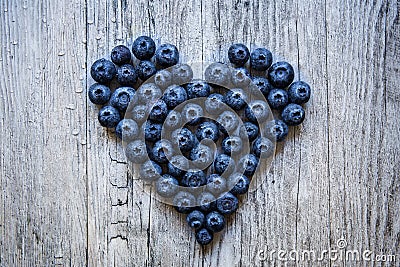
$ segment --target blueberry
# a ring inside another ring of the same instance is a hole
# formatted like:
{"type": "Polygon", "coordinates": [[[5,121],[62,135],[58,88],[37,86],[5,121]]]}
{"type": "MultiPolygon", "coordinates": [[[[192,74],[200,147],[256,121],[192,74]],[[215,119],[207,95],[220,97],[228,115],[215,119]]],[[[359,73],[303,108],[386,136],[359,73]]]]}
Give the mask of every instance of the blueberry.
{"type": "Polygon", "coordinates": [[[136,72],[139,78],[143,81],[145,81],[154,75],[157,71],[157,70],[154,64],[150,61],[141,61],[136,67],[136,72]]]}
{"type": "Polygon", "coordinates": [[[165,91],[163,97],[164,100],[170,109],[172,109],[179,105],[187,100],[187,95],[186,91],[183,87],[176,85],[170,85],[165,91]]]}
{"type": "Polygon", "coordinates": [[[188,96],[189,99],[201,97],[208,97],[210,94],[211,88],[209,84],[204,81],[200,80],[197,80],[187,84],[186,88],[188,96]]]}
{"type": "Polygon", "coordinates": [[[225,99],[225,103],[234,110],[236,110],[237,111],[242,109],[246,104],[248,100],[247,96],[243,90],[239,88],[235,88],[227,91],[224,98],[225,99]]]}
{"type": "Polygon", "coordinates": [[[198,230],[195,235],[197,242],[201,245],[207,245],[211,243],[213,239],[213,233],[210,231],[204,228],[203,228],[199,230],[198,230]]]}
{"type": "Polygon", "coordinates": [[[121,140],[126,141],[130,141],[136,138],[139,134],[139,128],[137,124],[134,120],[130,119],[124,119],[120,121],[116,127],[116,134],[121,140]]]}
{"type": "Polygon", "coordinates": [[[222,63],[212,63],[206,68],[205,73],[205,80],[209,83],[211,83],[224,86],[228,85],[231,80],[231,72],[228,66],[222,63]]]}
{"type": "Polygon", "coordinates": [[[288,134],[288,129],[289,131],[287,124],[281,120],[275,120],[268,122],[265,127],[266,135],[270,140],[275,140],[278,142],[280,142],[284,140],[288,134]]]}
{"type": "Polygon", "coordinates": [[[110,61],[103,58],[96,61],[95,61],[91,67],[91,75],[93,79],[97,82],[101,84],[107,84],[112,81],[115,76],[116,76],[117,72],[115,65],[110,61]]]}
{"type": "Polygon", "coordinates": [[[150,182],[160,178],[162,174],[162,167],[153,161],[149,160],[140,166],[140,168],[139,173],[142,180],[148,181],[150,182]]]}
{"type": "Polygon", "coordinates": [[[143,123],[146,119],[147,121],[148,113],[148,107],[144,105],[135,105],[129,115],[127,115],[139,124],[143,123]]]}
{"type": "Polygon", "coordinates": [[[99,110],[98,119],[100,123],[103,127],[112,128],[116,127],[120,121],[121,119],[121,117],[119,111],[115,108],[111,106],[105,106],[99,110]]]}
{"type": "Polygon", "coordinates": [[[131,53],[128,47],[127,47],[123,45],[117,45],[119,46],[114,47],[111,52],[111,59],[113,63],[117,65],[121,65],[130,63],[131,59],[131,53]]]}
{"type": "Polygon", "coordinates": [[[172,85],[172,73],[167,70],[163,69],[164,70],[160,70],[155,74],[154,79],[154,83],[158,86],[163,89],[165,89],[169,86],[172,85]]]}
{"type": "Polygon", "coordinates": [[[224,96],[221,96],[223,95],[216,93],[212,93],[214,94],[209,95],[205,101],[205,108],[207,112],[213,115],[219,115],[224,109],[225,104],[224,103],[224,96]]]}
{"type": "Polygon", "coordinates": [[[132,51],[136,58],[140,60],[147,60],[151,59],[155,52],[156,48],[156,47],[155,43],[153,39],[147,36],[139,36],[134,42],[132,46],[132,51]]]}
{"type": "Polygon", "coordinates": [[[134,98],[135,94],[135,90],[131,87],[119,87],[121,88],[117,88],[111,96],[110,101],[110,105],[116,108],[122,112],[125,112],[131,100],[134,98]]]}
{"type": "Polygon", "coordinates": [[[98,84],[100,83],[96,83],[92,85],[91,85],[88,91],[88,96],[90,101],[95,104],[100,105],[106,104],[109,100],[111,96],[111,91],[109,87],[104,85],[98,84]]]}
{"type": "Polygon", "coordinates": [[[289,101],[292,103],[301,104],[303,104],[309,101],[311,93],[311,89],[309,85],[305,82],[302,81],[298,81],[291,84],[288,90],[289,101]]]}
{"type": "Polygon", "coordinates": [[[197,204],[200,210],[204,212],[207,212],[215,210],[216,206],[216,199],[214,195],[209,192],[205,191],[198,196],[197,200],[197,204]]]}
{"type": "Polygon", "coordinates": [[[166,103],[161,99],[158,99],[152,106],[149,115],[149,119],[154,121],[156,122],[160,122],[160,123],[164,121],[168,114],[168,108],[166,103]]]}
{"type": "Polygon", "coordinates": [[[257,71],[264,71],[268,69],[271,66],[272,62],[272,53],[268,50],[264,48],[257,48],[251,53],[250,58],[250,64],[251,68],[257,71]]]}
{"type": "Polygon", "coordinates": [[[250,54],[249,49],[243,44],[234,44],[232,45],[231,45],[228,51],[228,57],[230,62],[235,65],[239,67],[244,65],[248,60],[250,56],[250,54]]]}
{"type": "Polygon", "coordinates": [[[167,68],[177,64],[179,60],[179,53],[177,47],[171,44],[163,44],[157,49],[156,54],[156,61],[158,65],[164,68],[167,68]]]}
{"type": "Polygon", "coordinates": [[[230,174],[235,170],[235,163],[233,159],[229,156],[225,154],[221,154],[217,156],[214,161],[214,167],[215,173],[222,175],[225,177],[230,174]]]}
{"type": "Polygon", "coordinates": [[[274,143],[269,139],[265,137],[259,137],[253,142],[252,149],[253,153],[256,157],[264,159],[273,156],[275,147],[274,143]]]}
{"type": "Polygon", "coordinates": [[[282,89],[273,89],[269,92],[267,100],[271,108],[280,110],[288,104],[288,95],[286,91],[282,89]]]}
{"type": "Polygon", "coordinates": [[[171,110],[168,114],[164,122],[163,127],[165,127],[165,129],[170,130],[176,129],[177,127],[181,125],[182,118],[180,113],[174,110],[171,110]]]}
{"type": "Polygon", "coordinates": [[[162,124],[153,122],[151,121],[147,121],[143,124],[144,130],[145,139],[146,141],[155,142],[159,140],[160,140],[162,131],[162,124]]]}
{"type": "Polygon", "coordinates": [[[233,85],[237,87],[246,88],[249,84],[251,81],[250,74],[246,68],[237,68],[232,70],[232,78],[231,78],[233,85]]]}
{"type": "Polygon", "coordinates": [[[192,103],[187,103],[182,110],[182,121],[190,125],[194,125],[200,122],[204,114],[203,108],[200,105],[192,103]]]}
{"type": "Polygon", "coordinates": [[[191,228],[198,229],[203,226],[203,225],[205,221],[205,216],[201,211],[195,210],[193,211],[187,215],[186,220],[188,224],[191,228]]]}
{"type": "Polygon", "coordinates": [[[245,115],[248,120],[254,123],[261,123],[267,120],[269,115],[270,115],[270,110],[268,105],[265,101],[259,100],[254,100],[249,103],[246,107],[245,111],[245,115]]]}
{"type": "Polygon", "coordinates": [[[236,136],[228,136],[223,140],[221,144],[222,150],[225,154],[230,155],[236,155],[242,152],[243,144],[242,140],[240,137],[236,136]]]}
{"type": "Polygon", "coordinates": [[[190,66],[186,64],[180,64],[173,66],[170,71],[171,71],[173,80],[172,80],[174,84],[184,84],[188,83],[192,80],[193,76],[193,72],[190,66]]]}
{"type": "Polygon", "coordinates": [[[207,184],[206,187],[208,191],[215,195],[219,195],[225,192],[227,184],[226,181],[226,179],[217,174],[212,174],[208,176],[207,175],[206,184],[207,184]]]}
{"type": "Polygon", "coordinates": [[[253,82],[256,86],[266,98],[267,98],[270,91],[274,88],[265,77],[253,77],[252,80],[253,82]]]}
{"type": "Polygon", "coordinates": [[[250,181],[247,177],[240,173],[235,173],[231,175],[228,180],[228,188],[230,188],[230,192],[235,195],[239,195],[244,194],[248,191],[250,183],[250,181]]]}
{"type": "Polygon", "coordinates": [[[174,144],[178,146],[180,150],[186,152],[192,150],[197,144],[197,140],[193,133],[188,129],[186,128],[181,128],[183,129],[178,129],[172,132],[171,139],[174,144]]]}
{"type": "Polygon", "coordinates": [[[214,211],[207,214],[205,220],[205,225],[207,229],[215,233],[218,232],[222,231],[225,226],[225,220],[224,216],[220,213],[216,211],[214,211]]]}
{"type": "Polygon", "coordinates": [[[282,119],[287,125],[292,126],[296,126],[300,124],[304,121],[305,115],[305,111],[300,105],[292,103],[286,106],[283,110],[281,115],[282,119]]]}
{"type": "Polygon", "coordinates": [[[173,197],[178,192],[179,184],[178,180],[172,176],[167,174],[165,174],[157,180],[156,185],[156,192],[161,196],[167,198],[173,197]]]}
{"type": "Polygon", "coordinates": [[[252,141],[256,139],[259,133],[259,129],[258,126],[250,122],[244,122],[240,127],[239,134],[242,139],[244,139],[248,138],[249,141],[252,141]]]}
{"type": "Polygon", "coordinates": [[[204,169],[211,165],[213,161],[214,151],[209,146],[202,144],[200,144],[194,148],[190,151],[190,159],[192,160],[193,164],[199,168],[204,169]]]}
{"type": "Polygon", "coordinates": [[[189,162],[187,158],[185,156],[181,155],[175,155],[177,156],[173,156],[168,163],[167,167],[168,169],[168,173],[176,177],[182,177],[189,168],[189,162]]]}
{"type": "Polygon", "coordinates": [[[134,66],[129,64],[125,64],[121,66],[120,66],[117,71],[117,80],[120,85],[129,86],[134,86],[137,81],[138,77],[134,66]]]}
{"type": "Polygon", "coordinates": [[[155,162],[163,164],[163,163],[167,163],[169,159],[173,156],[174,152],[171,142],[165,139],[163,139],[156,142],[151,150],[151,156],[152,158],[155,162]]]}
{"type": "Polygon", "coordinates": [[[255,155],[253,154],[248,154],[246,155],[245,155],[239,159],[237,168],[238,172],[239,172],[249,177],[253,175],[255,172],[258,166],[259,161],[255,155]]]}
{"type": "Polygon", "coordinates": [[[220,130],[225,134],[227,134],[231,135],[231,134],[238,126],[240,118],[239,118],[237,114],[230,111],[224,111],[223,113],[218,116],[217,121],[220,126],[220,130]]]}
{"type": "Polygon", "coordinates": [[[201,123],[197,128],[195,133],[198,140],[200,141],[204,139],[210,139],[215,142],[219,139],[219,135],[220,136],[218,127],[214,122],[210,121],[206,121],[206,122],[201,123]]]}
{"type": "Polygon", "coordinates": [[[146,143],[141,140],[137,140],[128,144],[125,149],[125,152],[127,159],[133,163],[138,164],[144,163],[148,159],[146,143]]]}
{"type": "Polygon", "coordinates": [[[142,103],[151,103],[157,100],[162,97],[162,92],[161,90],[156,84],[152,83],[146,83],[142,85],[141,86],[137,92],[139,101],[142,103]]]}
{"type": "Polygon", "coordinates": [[[219,212],[224,215],[227,214],[231,214],[237,210],[239,203],[238,204],[238,199],[232,194],[228,192],[223,195],[216,200],[216,207],[219,212]]]}
{"type": "Polygon", "coordinates": [[[175,196],[173,200],[173,204],[176,210],[180,213],[184,213],[186,214],[191,212],[196,204],[196,198],[191,193],[183,191],[179,191],[175,196]]]}
{"type": "Polygon", "coordinates": [[[206,184],[206,177],[203,171],[198,169],[191,169],[186,172],[181,181],[182,185],[188,187],[198,187],[202,186],[206,184]]]}
{"type": "Polygon", "coordinates": [[[290,85],[292,82],[294,78],[294,70],[292,66],[287,62],[276,62],[268,69],[267,76],[270,82],[274,87],[279,88],[284,88],[290,85]]]}

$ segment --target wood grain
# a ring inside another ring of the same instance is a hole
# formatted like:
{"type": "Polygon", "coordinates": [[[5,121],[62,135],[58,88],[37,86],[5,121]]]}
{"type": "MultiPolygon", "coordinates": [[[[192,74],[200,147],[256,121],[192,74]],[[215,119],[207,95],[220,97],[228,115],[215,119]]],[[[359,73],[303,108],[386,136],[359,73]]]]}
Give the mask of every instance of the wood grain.
{"type": "Polygon", "coordinates": [[[400,181],[399,172],[400,128],[397,123],[400,112],[399,76],[400,56],[399,0],[353,1],[314,0],[256,1],[240,0],[215,1],[105,0],[40,1],[0,0],[0,74],[0,145],[1,159],[0,188],[0,266],[271,266],[400,266],[400,181]],[[278,145],[276,157],[269,171],[258,177],[266,181],[257,189],[245,196],[239,211],[228,219],[228,228],[216,237],[215,242],[205,250],[197,245],[192,231],[187,227],[183,216],[179,215],[169,206],[159,202],[146,193],[139,181],[128,173],[122,146],[111,130],[105,131],[96,120],[98,108],[88,101],[86,91],[93,82],[88,71],[92,62],[101,57],[108,57],[112,47],[118,44],[129,44],[141,34],[153,36],[158,44],[166,42],[175,43],[181,52],[182,62],[227,61],[226,50],[232,42],[242,42],[253,48],[263,45],[273,51],[275,60],[285,59],[295,65],[296,77],[312,84],[313,95],[306,107],[306,119],[302,126],[293,128],[286,142],[278,145]],[[375,254],[396,254],[396,261],[380,262],[334,260],[327,258],[320,261],[282,261],[275,257],[261,262],[257,253],[261,250],[312,251],[336,250],[338,240],[343,238],[347,243],[347,249],[361,251],[370,250],[375,254]]]}

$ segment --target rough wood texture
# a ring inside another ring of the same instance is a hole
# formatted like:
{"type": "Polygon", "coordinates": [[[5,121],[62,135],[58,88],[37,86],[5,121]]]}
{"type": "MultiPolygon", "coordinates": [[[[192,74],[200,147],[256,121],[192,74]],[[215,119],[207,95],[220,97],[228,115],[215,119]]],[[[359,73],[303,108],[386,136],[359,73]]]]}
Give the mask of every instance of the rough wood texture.
{"type": "Polygon", "coordinates": [[[0,74],[0,149],[1,154],[0,195],[0,266],[282,266],[400,266],[400,181],[399,172],[400,128],[397,123],[400,112],[399,74],[400,58],[400,1],[308,0],[261,1],[235,0],[222,1],[96,0],[43,1],[0,0],[0,74]],[[243,42],[251,47],[265,46],[295,65],[298,77],[309,82],[313,88],[313,96],[306,108],[307,118],[303,125],[294,129],[285,143],[278,146],[276,158],[261,187],[247,195],[237,214],[229,219],[228,227],[208,249],[200,249],[182,217],[170,207],[151,199],[128,174],[121,145],[111,131],[105,131],[96,120],[98,109],[87,101],[86,90],[93,81],[88,70],[93,60],[108,55],[113,45],[130,43],[139,34],[149,34],[161,42],[176,43],[182,54],[182,61],[226,61],[226,50],[231,42],[243,42]],[[396,254],[396,261],[380,262],[335,260],[326,258],[321,261],[280,261],[276,254],[273,260],[259,261],[258,250],[313,250],[317,252],[336,249],[340,238],[347,240],[347,249],[370,250],[376,254],[396,254]]]}

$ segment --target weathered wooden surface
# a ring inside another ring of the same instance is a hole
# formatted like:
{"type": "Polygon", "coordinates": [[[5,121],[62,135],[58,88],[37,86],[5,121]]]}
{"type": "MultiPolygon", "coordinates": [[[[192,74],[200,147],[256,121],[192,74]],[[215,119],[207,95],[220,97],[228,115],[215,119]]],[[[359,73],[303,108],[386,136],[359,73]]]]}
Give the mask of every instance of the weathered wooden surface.
{"type": "Polygon", "coordinates": [[[399,172],[400,128],[398,123],[400,111],[399,75],[400,57],[400,2],[395,0],[357,1],[346,0],[222,1],[167,1],[31,0],[0,0],[0,11],[0,124],[1,163],[0,186],[0,266],[270,266],[400,266],[400,181],[399,172]],[[208,249],[203,250],[196,244],[192,233],[173,209],[152,199],[128,176],[122,149],[114,134],[101,128],[96,119],[98,109],[87,101],[86,90],[93,81],[88,73],[88,68],[95,59],[107,55],[114,45],[129,42],[139,34],[149,34],[159,41],[175,43],[182,53],[182,61],[226,60],[226,50],[231,42],[243,42],[252,47],[256,45],[265,46],[296,65],[302,78],[312,85],[314,93],[306,109],[307,118],[303,125],[292,131],[286,143],[278,146],[277,155],[265,182],[257,191],[249,193],[238,212],[229,221],[229,226],[208,249]],[[258,250],[313,250],[317,252],[336,248],[341,237],[348,241],[347,249],[369,250],[377,254],[397,254],[397,260],[389,262],[352,261],[327,259],[315,262],[274,260],[259,261],[258,250]]]}

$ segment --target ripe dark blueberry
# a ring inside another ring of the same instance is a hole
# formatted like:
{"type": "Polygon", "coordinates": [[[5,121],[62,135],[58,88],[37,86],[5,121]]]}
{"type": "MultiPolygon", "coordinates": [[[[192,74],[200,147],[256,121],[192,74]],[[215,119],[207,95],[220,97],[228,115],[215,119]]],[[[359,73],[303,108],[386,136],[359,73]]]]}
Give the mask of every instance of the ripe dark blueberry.
{"type": "Polygon", "coordinates": [[[193,133],[190,130],[186,128],[181,128],[183,129],[178,129],[174,131],[171,135],[171,139],[175,146],[178,146],[181,151],[186,152],[192,150],[197,144],[197,140],[193,133]]]}
{"type": "Polygon", "coordinates": [[[165,89],[169,86],[172,85],[172,73],[167,70],[160,70],[155,74],[154,79],[154,83],[158,86],[163,89],[165,89]]]}
{"type": "Polygon", "coordinates": [[[272,62],[272,53],[268,50],[264,48],[257,48],[251,53],[250,58],[250,65],[252,69],[259,71],[264,71],[266,70],[271,66],[272,62]]]}
{"type": "Polygon", "coordinates": [[[123,45],[117,45],[119,46],[114,47],[111,52],[111,59],[113,63],[117,65],[121,65],[130,63],[131,59],[131,53],[128,47],[127,47],[123,45]]]}
{"type": "Polygon", "coordinates": [[[110,61],[103,58],[96,61],[95,61],[91,67],[91,75],[93,79],[97,82],[101,84],[107,84],[112,81],[115,76],[116,76],[117,72],[115,65],[110,61]]]}
{"type": "Polygon", "coordinates": [[[245,139],[247,135],[247,137],[249,141],[252,141],[256,139],[259,133],[259,129],[258,126],[250,122],[244,122],[240,127],[239,134],[242,139],[245,139]]]}
{"type": "Polygon", "coordinates": [[[198,140],[200,141],[204,139],[210,139],[215,142],[219,139],[219,135],[220,136],[218,127],[214,122],[210,121],[206,121],[206,122],[201,123],[197,128],[195,133],[198,140]]]}
{"type": "Polygon", "coordinates": [[[274,88],[265,77],[253,77],[252,80],[253,82],[256,86],[266,98],[267,98],[270,91],[274,88]]]}
{"type": "Polygon", "coordinates": [[[118,137],[122,140],[126,142],[126,141],[130,141],[136,138],[139,134],[139,128],[137,124],[134,120],[130,119],[124,119],[120,121],[116,127],[116,132],[115,130],[117,137],[118,137]]]}
{"type": "Polygon", "coordinates": [[[116,108],[122,112],[125,112],[131,100],[134,98],[135,94],[135,90],[131,87],[119,87],[121,88],[117,88],[111,96],[110,101],[110,105],[116,108]]]}
{"type": "Polygon", "coordinates": [[[243,90],[238,88],[234,88],[227,91],[224,98],[225,99],[225,103],[234,110],[238,111],[239,110],[243,108],[246,104],[248,100],[247,95],[243,90]]]}
{"type": "Polygon", "coordinates": [[[177,128],[181,125],[182,118],[180,113],[174,110],[171,110],[168,114],[164,122],[163,126],[168,130],[173,130],[177,128]]]}
{"type": "Polygon", "coordinates": [[[204,81],[200,80],[197,80],[187,84],[186,88],[188,96],[189,99],[201,97],[208,97],[210,94],[211,88],[209,84],[204,81]]]}
{"type": "Polygon", "coordinates": [[[197,200],[197,204],[200,210],[204,212],[207,212],[215,210],[216,206],[216,199],[214,195],[209,192],[205,191],[198,196],[197,200]]]}
{"type": "Polygon", "coordinates": [[[209,83],[211,83],[219,85],[224,86],[228,85],[231,80],[231,72],[228,66],[222,63],[212,63],[206,68],[205,73],[205,80],[209,83]]]}
{"type": "Polygon", "coordinates": [[[146,141],[155,142],[159,140],[160,140],[161,136],[162,128],[162,124],[160,123],[156,123],[148,120],[143,124],[144,130],[145,139],[146,141]]]}
{"type": "Polygon", "coordinates": [[[243,66],[248,60],[250,56],[250,53],[248,48],[243,44],[234,44],[232,45],[231,45],[228,51],[228,57],[230,62],[235,65],[239,67],[243,66]]]}
{"type": "Polygon", "coordinates": [[[141,61],[136,67],[136,71],[139,78],[143,81],[145,81],[154,75],[157,71],[157,70],[153,62],[149,61],[141,61]]]}
{"type": "Polygon", "coordinates": [[[231,135],[234,130],[238,127],[239,121],[240,119],[237,114],[230,111],[224,111],[222,114],[221,113],[217,119],[217,123],[218,122],[220,126],[220,130],[225,134],[227,134],[231,135]]]}
{"type": "Polygon", "coordinates": [[[90,101],[95,104],[100,105],[106,104],[109,100],[111,96],[111,91],[109,87],[104,85],[98,84],[100,83],[96,83],[92,85],[91,85],[88,91],[88,96],[90,101]]]}
{"type": "Polygon", "coordinates": [[[158,99],[152,106],[149,115],[149,119],[154,121],[156,122],[160,122],[160,123],[164,121],[168,114],[168,108],[165,102],[161,99],[158,99]]]}
{"type": "Polygon", "coordinates": [[[178,192],[179,184],[178,180],[172,176],[167,174],[165,174],[157,180],[156,185],[156,191],[160,196],[168,198],[173,197],[178,192]]]}
{"type": "Polygon", "coordinates": [[[177,156],[173,156],[168,163],[167,167],[168,169],[168,173],[176,177],[182,177],[189,168],[189,162],[187,158],[185,156],[181,155],[175,155],[177,156]]]}
{"type": "Polygon", "coordinates": [[[222,231],[225,226],[225,220],[224,216],[220,213],[216,211],[212,211],[214,212],[211,212],[206,215],[205,223],[206,228],[214,233],[222,231]]]}
{"type": "Polygon", "coordinates": [[[187,215],[186,220],[188,224],[191,228],[198,229],[203,226],[203,225],[205,221],[205,216],[201,211],[195,210],[193,211],[187,215]]]}
{"type": "Polygon", "coordinates": [[[237,171],[249,177],[251,177],[255,172],[258,166],[259,161],[255,155],[253,154],[248,154],[244,156],[238,161],[237,171]]]}
{"type": "Polygon", "coordinates": [[[201,169],[204,169],[211,165],[213,161],[214,153],[213,149],[212,149],[208,146],[203,144],[199,144],[194,148],[190,151],[190,158],[195,166],[201,169]]]}
{"type": "Polygon", "coordinates": [[[232,76],[231,80],[234,86],[238,87],[245,88],[248,86],[251,81],[250,74],[246,68],[237,68],[232,70],[232,76]]]}
{"type": "Polygon", "coordinates": [[[168,159],[172,158],[173,154],[174,154],[174,150],[172,146],[171,142],[165,139],[163,139],[156,142],[151,150],[151,156],[154,161],[161,164],[169,162],[168,161],[168,159]]]}
{"type": "Polygon", "coordinates": [[[164,93],[163,98],[166,103],[170,109],[172,109],[179,105],[187,100],[187,95],[186,91],[183,87],[176,85],[172,85],[168,87],[164,93]]]}
{"type": "Polygon", "coordinates": [[[205,101],[205,108],[207,112],[213,115],[217,115],[226,110],[226,108],[224,109],[225,104],[224,103],[224,96],[220,94],[216,93],[212,93],[214,94],[209,95],[205,101]]]}
{"type": "Polygon", "coordinates": [[[138,77],[134,66],[129,64],[125,64],[121,66],[120,66],[117,71],[117,80],[120,85],[129,86],[134,86],[137,81],[138,77]]]}
{"type": "Polygon", "coordinates": [[[143,123],[147,118],[148,116],[148,112],[149,108],[147,106],[143,105],[137,105],[133,107],[133,108],[127,116],[127,117],[131,118],[139,124],[143,123]]]}
{"type": "Polygon", "coordinates": [[[270,109],[268,105],[265,101],[258,100],[254,100],[249,103],[246,107],[245,111],[245,115],[248,120],[255,123],[261,123],[267,120],[269,115],[270,115],[270,109]]]}
{"type": "Polygon", "coordinates": [[[112,128],[116,127],[120,121],[121,119],[121,117],[119,111],[115,108],[111,106],[105,106],[99,110],[98,119],[100,123],[103,127],[112,128]]]}
{"type": "Polygon", "coordinates": [[[213,233],[210,231],[204,228],[203,228],[199,230],[198,230],[195,235],[197,242],[201,245],[207,245],[211,243],[213,239],[213,233]]]}
{"type": "Polygon", "coordinates": [[[250,181],[247,177],[240,173],[235,173],[231,175],[228,180],[228,188],[230,188],[230,192],[235,195],[239,195],[244,194],[248,191],[250,183],[250,181]]]}
{"type": "Polygon", "coordinates": [[[256,157],[264,159],[273,156],[275,147],[274,143],[269,139],[265,137],[258,137],[253,143],[252,149],[253,153],[256,157]]]}
{"type": "Polygon", "coordinates": [[[153,39],[147,36],[139,36],[134,42],[132,46],[132,51],[136,58],[140,60],[147,60],[151,59],[155,52],[156,48],[156,47],[155,43],[153,39]]]}
{"type": "Polygon", "coordinates": [[[243,143],[241,138],[237,136],[228,136],[223,140],[221,145],[222,149],[223,152],[228,155],[236,155],[242,152],[243,143]]]}
{"type": "Polygon", "coordinates": [[[271,140],[276,140],[274,141],[280,142],[284,140],[288,134],[288,131],[289,129],[286,123],[281,120],[275,120],[268,122],[265,127],[266,136],[271,140]]]}
{"type": "Polygon", "coordinates": [[[183,177],[181,181],[182,185],[188,187],[198,187],[202,186],[206,184],[206,178],[205,174],[202,170],[196,169],[189,169],[183,177]]]}
{"type": "Polygon", "coordinates": [[[125,149],[125,153],[128,160],[133,163],[138,164],[144,163],[148,159],[146,143],[141,140],[137,140],[128,144],[125,149]]]}
{"type": "Polygon", "coordinates": [[[226,179],[217,174],[212,174],[208,176],[207,177],[207,183],[206,187],[209,192],[217,196],[225,192],[226,192],[226,185],[227,187],[226,179]]]}
{"type": "Polygon", "coordinates": [[[180,64],[173,66],[170,70],[172,74],[173,83],[178,85],[187,83],[191,81],[193,77],[193,72],[190,66],[186,64],[180,64]]]}
{"type": "Polygon", "coordinates": [[[232,194],[228,192],[229,193],[226,193],[217,199],[216,203],[216,207],[219,212],[224,215],[227,214],[231,214],[237,210],[239,203],[238,204],[238,199],[232,194]]]}
{"type": "Polygon", "coordinates": [[[283,110],[281,115],[282,119],[287,125],[292,126],[296,126],[300,124],[304,121],[305,116],[305,112],[303,108],[300,105],[292,103],[293,104],[288,104],[283,110]]]}
{"type": "Polygon", "coordinates": [[[268,70],[267,76],[271,84],[272,85],[277,88],[285,88],[291,84],[294,78],[294,70],[292,66],[287,62],[275,62],[268,70]]]}
{"type": "Polygon", "coordinates": [[[282,89],[273,89],[269,92],[267,100],[271,108],[276,109],[281,109],[285,107],[288,103],[288,95],[286,91],[282,89]]]}
{"type": "Polygon", "coordinates": [[[302,81],[298,81],[291,84],[288,90],[289,101],[292,103],[301,104],[303,104],[309,101],[311,93],[311,89],[309,85],[306,83],[302,81]]]}
{"type": "Polygon", "coordinates": [[[162,167],[153,161],[149,160],[140,166],[140,172],[139,170],[140,178],[143,180],[148,181],[150,182],[155,180],[161,178],[162,172],[162,167]]]}
{"type": "Polygon", "coordinates": [[[162,92],[160,88],[156,85],[153,83],[145,83],[139,88],[137,92],[139,101],[144,104],[151,103],[157,100],[162,97],[162,92]]]}
{"type": "Polygon", "coordinates": [[[191,193],[183,191],[179,191],[175,196],[173,200],[173,204],[176,210],[180,213],[184,213],[186,214],[192,211],[194,206],[196,205],[196,198],[191,193]]]}
{"type": "Polygon", "coordinates": [[[222,175],[224,176],[222,177],[226,177],[232,173],[235,169],[235,163],[233,159],[229,156],[225,154],[221,154],[217,156],[214,161],[214,167],[215,173],[222,175]]]}
{"type": "Polygon", "coordinates": [[[177,47],[171,44],[163,44],[157,49],[156,54],[156,61],[158,65],[164,68],[167,68],[177,64],[179,61],[179,53],[177,47]]]}
{"type": "Polygon", "coordinates": [[[200,122],[204,114],[203,108],[200,105],[192,103],[187,103],[182,110],[182,121],[190,125],[194,125],[200,122]]]}

